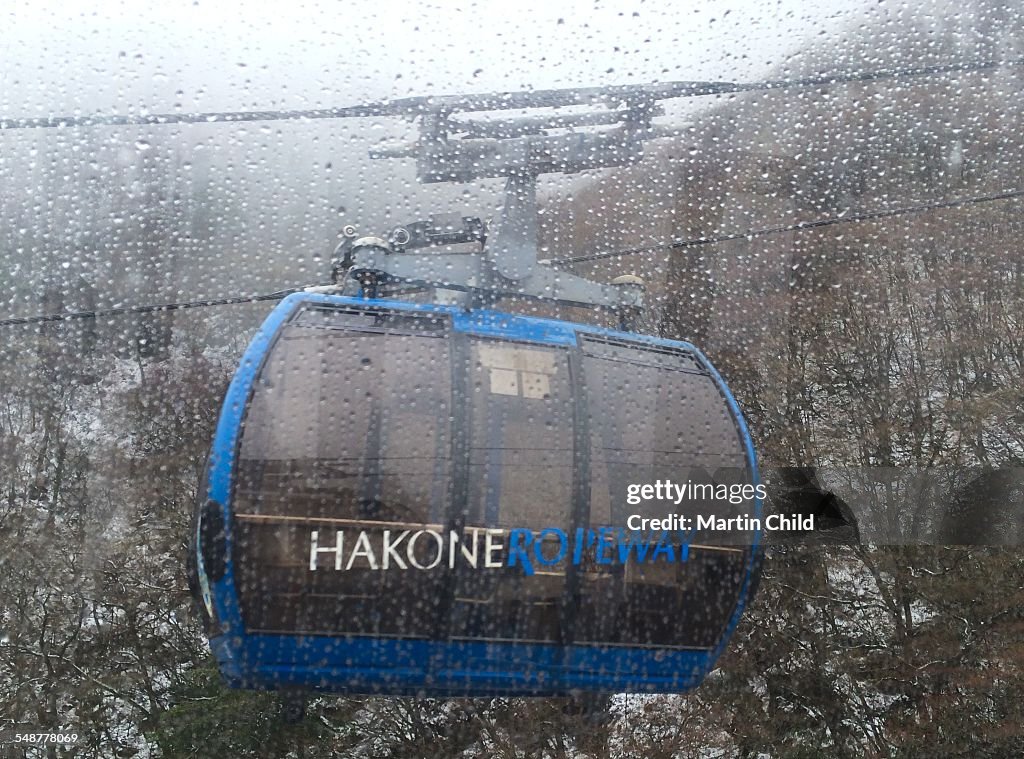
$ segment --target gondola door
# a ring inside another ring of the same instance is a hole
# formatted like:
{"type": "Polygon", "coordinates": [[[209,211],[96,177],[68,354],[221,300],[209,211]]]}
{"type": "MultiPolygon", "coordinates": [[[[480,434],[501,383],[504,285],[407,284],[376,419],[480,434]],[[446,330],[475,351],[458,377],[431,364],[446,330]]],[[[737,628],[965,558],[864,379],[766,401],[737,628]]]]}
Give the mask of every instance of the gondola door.
{"type": "Polygon", "coordinates": [[[574,468],[574,397],[568,347],[489,339],[467,335],[461,344],[465,371],[466,499],[457,518],[461,529],[500,529],[502,568],[480,569],[457,563],[449,635],[452,640],[559,645],[564,642],[562,599],[566,588],[566,559],[557,560],[558,544],[538,537],[547,527],[568,530],[571,523],[574,468]],[[530,559],[530,567],[510,562],[511,544],[518,530],[520,548],[530,559]],[[543,541],[540,548],[532,544],[535,539],[543,541]]]}

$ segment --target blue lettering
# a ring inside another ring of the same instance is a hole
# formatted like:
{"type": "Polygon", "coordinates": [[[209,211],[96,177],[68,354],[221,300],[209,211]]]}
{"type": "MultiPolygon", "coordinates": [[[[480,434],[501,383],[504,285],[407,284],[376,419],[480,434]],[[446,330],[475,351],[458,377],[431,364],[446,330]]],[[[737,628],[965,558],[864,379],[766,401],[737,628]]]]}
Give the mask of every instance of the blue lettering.
{"type": "Polygon", "coordinates": [[[652,556],[651,561],[653,562],[657,561],[660,554],[666,554],[666,561],[673,564],[676,560],[673,544],[668,539],[668,531],[662,531],[652,556]]]}
{"type": "Polygon", "coordinates": [[[692,529],[688,531],[679,531],[681,541],[679,557],[678,560],[681,562],[688,562],[690,545],[690,537],[692,533],[692,529]]]}
{"type": "Polygon", "coordinates": [[[575,534],[575,542],[573,554],[573,564],[578,566],[581,562],[583,550],[592,546],[595,540],[595,532],[591,529],[585,529],[586,537],[584,541],[584,528],[577,528],[575,534]]]}
{"type": "Polygon", "coordinates": [[[509,540],[509,553],[507,567],[514,567],[520,561],[525,575],[532,576],[534,572],[531,560],[527,552],[527,548],[533,540],[532,530],[521,528],[515,528],[510,531],[509,540]]]}
{"type": "Polygon", "coordinates": [[[595,557],[596,563],[601,564],[609,564],[613,563],[613,558],[605,554],[605,549],[609,549],[612,547],[613,529],[609,527],[601,527],[598,531],[598,544],[595,557]]]}
{"type": "Polygon", "coordinates": [[[564,559],[568,551],[567,536],[563,530],[556,528],[545,528],[540,532],[537,540],[534,544],[534,554],[537,562],[543,565],[548,566],[557,564],[564,559]],[[544,556],[543,549],[545,537],[550,535],[555,536],[558,540],[558,549],[554,558],[548,559],[544,556]]]}
{"type": "Polygon", "coordinates": [[[631,531],[626,538],[619,543],[618,550],[620,563],[624,564],[628,561],[631,550],[635,553],[637,563],[643,562],[647,555],[650,548],[650,543],[645,539],[641,539],[641,533],[638,531],[631,531]]]}

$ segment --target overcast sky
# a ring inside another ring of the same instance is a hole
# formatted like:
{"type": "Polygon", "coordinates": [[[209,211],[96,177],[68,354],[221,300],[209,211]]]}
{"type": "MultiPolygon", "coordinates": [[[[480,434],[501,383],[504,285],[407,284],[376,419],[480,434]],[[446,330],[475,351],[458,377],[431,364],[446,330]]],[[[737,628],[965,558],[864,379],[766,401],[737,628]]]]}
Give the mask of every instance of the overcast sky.
{"type": "Polygon", "coordinates": [[[58,106],[87,112],[150,108],[157,111],[316,105],[326,106],[412,95],[691,79],[750,79],[762,76],[811,41],[848,32],[869,13],[876,16],[891,11],[867,0],[777,0],[713,0],[641,2],[637,0],[504,0],[473,3],[299,0],[189,1],[24,0],[5,3],[0,20],[0,116],[27,116],[53,113],[58,106]]]}
{"type": "MultiPolygon", "coordinates": [[[[90,113],[189,112],[342,106],[407,96],[681,80],[754,80],[823,70],[851,72],[881,68],[879,60],[840,60],[834,53],[843,39],[875,39],[880,29],[905,30],[908,19],[934,18],[922,24],[928,37],[946,21],[949,0],[882,2],[871,0],[661,0],[489,0],[477,3],[374,0],[162,0],[0,0],[0,118],[90,113]]],[[[111,194],[121,193],[153,143],[168,167],[170,192],[190,192],[209,183],[224,215],[221,247],[261,251],[267,261],[329,252],[342,222],[373,230],[445,209],[492,216],[500,200],[500,179],[461,186],[417,185],[412,161],[369,162],[366,150],[377,140],[412,134],[393,118],[250,126],[215,125],[11,131],[0,135],[0,209],[33,217],[38,249],[76,244],[87,229],[103,230],[113,222],[80,202],[82,188],[95,174],[111,194]],[[197,167],[177,177],[179,164],[197,167]]],[[[705,98],[673,105],[665,121],[715,102],[705,98]]],[[[972,0],[955,6],[969,28],[972,0]]],[[[29,246],[29,260],[44,260],[29,246]]]]}

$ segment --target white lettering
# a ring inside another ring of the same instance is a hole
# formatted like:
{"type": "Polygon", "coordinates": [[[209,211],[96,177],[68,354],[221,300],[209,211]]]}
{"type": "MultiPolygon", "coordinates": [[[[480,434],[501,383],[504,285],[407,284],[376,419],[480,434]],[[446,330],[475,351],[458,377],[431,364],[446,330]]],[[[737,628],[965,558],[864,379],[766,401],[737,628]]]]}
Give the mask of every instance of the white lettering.
{"type": "Polygon", "coordinates": [[[388,569],[391,559],[400,568],[404,570],[408,568],[401,556],[396,550],[403,539],[410,534],[408,530],[402,531],[394,541],[391,540],[391,530],[385,530],[383,534],[382,569],[388,569]]]}
{"type": "Polygon", "coordinates": [[[368,536],[365,531],[361,531],[351,552],[346,566],[346,570],[351,569],[355,561],[358,557],[362,557],[366,558],[370,568],[374,570],[378,569],[377,560],[368,536]]]}
{"type": "Polygon", "coordinates": [[[407,547],[406,554],[410,564],[414,567],[421,570],[432,569],[438,566],[442,560],[444,547],[444,540],[442,536],[435,531],[429,530],[421,530],[414,533],[409,539],[407,547]],[[422,566],[418,561],[415,554],[415,545],[420,536],[425,534],[429,535],[434,539],[437,549],[436,555],[431,563],[422,566]]]}
{"type": "Polygon", "coordinates": [[[336,533],[336,544],[334,548],[319,547],[319,531],[311,531],[311,538],[310,559],[309,566],[310,570],[317,570],[318,553],[335,553],[335,570],[341,570],[342,566],[342,561],[344,538],[344,534],[340,529],[336,533]]]}
{"type": "Polygon", "coordinates": [[[497,529],[487,529],[485,536],[485,568],[499,568],[503,566],[500,557],[496,558],[492,558],[493,555],[499,552],[503,549],[503,544],[500,540],[504,531],[497,529]],[[494,539],[499,537],[499,541],[494,539]]]}
{"type": "MultiPolygon", "coordinates": [[[[472,550],[464,543],[458,546],[463,557],[474,568],[478,568],[478,540],[479,534],[477,529],[473,529],[472,533],[473,538],[470,544],[472,550]]],[[[454,568],[457,554],[456,545],[460,543],[460,537],[458,532],[453,530],[449,534],[449,568],[454,568]]]]}

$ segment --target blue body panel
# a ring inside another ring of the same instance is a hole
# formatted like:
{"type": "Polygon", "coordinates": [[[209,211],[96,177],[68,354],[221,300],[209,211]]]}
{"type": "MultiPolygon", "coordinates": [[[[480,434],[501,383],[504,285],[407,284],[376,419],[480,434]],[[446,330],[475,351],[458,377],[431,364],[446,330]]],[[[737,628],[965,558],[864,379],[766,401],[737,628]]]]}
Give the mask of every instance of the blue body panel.
{"type": "MultiPolygon", "coordinates": [[[[289,295],[270,313],[246,351],[227,392],[217,428],[208,471],[208,497],[221,506],[226,526],[227,563],[224,577],[209,584],[216,619],[210,645],[226,682],[233,687],[270,689],[295,688],[332,692],[386,693],[435,696],[520,694],[549,695],[579,691],[682,692],[697,686],[714,665],[736,627],[748,601],[761,556],[761,533],[755,534],[742,589],[726,629],[716,648],[710,651],[618,646],[533,644],[381,638],[249,634],[245,631],[235,586],[231,505],[234,463],[245,409],[256,377],[276,335],[290,316],[306,303],[448,315],[458,332],[541,344],[575,346],[579,333],[690,350],[712,377],[727,401],[744,446],[754,485],[760,482],[752,441],[738,405],[720,376],[692,344],[557,320],[514,315],[486,310],[466,311],[458,307],[420,304],[307,293],[289,295]]],[[[752,516],[762,516],[762,500],[757,498],[752,516]]]]}

